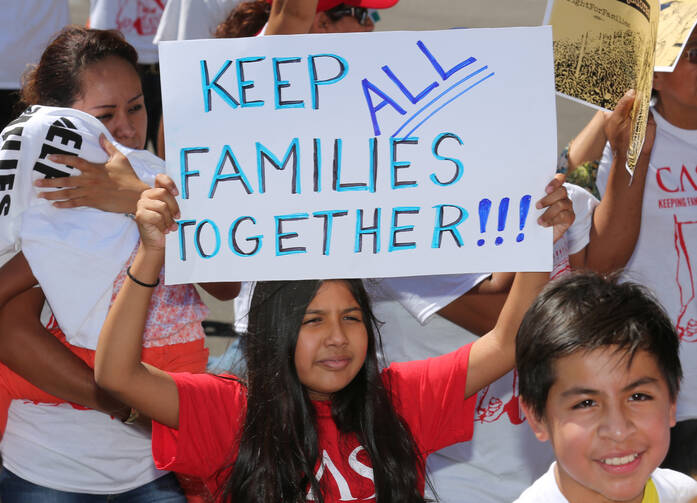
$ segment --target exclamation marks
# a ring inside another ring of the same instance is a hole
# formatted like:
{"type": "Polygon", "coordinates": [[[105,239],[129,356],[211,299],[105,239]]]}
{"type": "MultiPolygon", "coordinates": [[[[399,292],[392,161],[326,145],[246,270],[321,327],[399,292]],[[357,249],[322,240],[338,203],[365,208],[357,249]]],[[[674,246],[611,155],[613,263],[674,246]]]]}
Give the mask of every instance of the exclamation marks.
{"type": "MultiPolygon", "coordinates": [[[[486,231],[486,226],[488,219],[492,203],[490,199],[482,199],[479,204],[480,233],[484,234],[486,231]]],[[[485,239],[479,239],[476,244],[481,247],[485,244],[485,239]]]]}
{"type": "MultiPolygon", "coordinates": [[[[506,197],[501,200],[499,207],[498,225],[497,230],[501,233],[505,228],[505,227],[510,199],[506,197]]],[[[501,236],[497,236],[494,243],[498,246],[502,244],[504,240],[501,236]]]]}
{"type": "Polygon", "coordinates": [[[526,195],[521,198],[520,204],[519,223],[519,229],[521,232],[517,236],[515,241],[520,242],[524,240],[524,233],[522,232],[525,226],[527,218],[529,211],[531,200],[531,195],[526,195]]]}
{"type": "MultiPolygon", "coordinates": [[[[519,229],[520,231],[516,238],[516,242],[520,242],[524,240],[524,233],[522,232],[525,226],[530,207],[531,199],[531,195],[526,195],[521,198],[520,205],[519,229]]],[[[491,211],[492,201],[485,198],[480,201],[478,210],[480,226],[480,234],[485,234],[489,216],[491,211]]],[[[498,211],[498,221],[497,230],[500,234],[505,230],[510,202],[510,198],[505,197],[500,200],[498,211]]],[[[505,239],[501,236],[497,236],[494,242],[496,246],[502,245],[505,239]]],[[[480,247],[485,244],[486,240],[482,236],[476,243],[480,247]]]]}

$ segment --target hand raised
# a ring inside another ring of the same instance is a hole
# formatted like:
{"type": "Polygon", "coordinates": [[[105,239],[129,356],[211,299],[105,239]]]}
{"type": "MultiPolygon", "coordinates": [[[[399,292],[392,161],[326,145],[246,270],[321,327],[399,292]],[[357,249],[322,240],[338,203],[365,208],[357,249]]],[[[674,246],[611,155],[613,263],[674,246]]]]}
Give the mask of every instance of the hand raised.
{"type": "Polygon", "coordinates": [[[154,187],[143,192],[137,204],[135,218],[138,225],[142,243],[147,250],[160,251],[164,250],[166,234],[177,229],[175,219],[181,217],[175,197],[178,192],[172,180],[167,175],[159,174],[156,178],[154,187]]]}
{"type": "Polygon", "coordinates": [[[547,209],[538,219],[538,223],[545,227],[553,226],[554,243],[562,236],[575,220],[575,216],[572,203],[568,196],[566,188],[563,185],[565,178],[564,174],[556,174],[554,178],[545,188],[546,195],[535,204],[537,209],[547,209]]]}

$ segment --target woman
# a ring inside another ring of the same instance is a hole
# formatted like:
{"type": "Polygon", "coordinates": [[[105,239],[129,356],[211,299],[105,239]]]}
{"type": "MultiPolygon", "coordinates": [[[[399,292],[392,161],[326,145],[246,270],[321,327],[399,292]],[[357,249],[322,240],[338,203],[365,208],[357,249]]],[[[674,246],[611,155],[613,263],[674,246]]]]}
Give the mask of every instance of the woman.
{"type": "MultiPolygon", "coordinates": [[[[147,121],[140,81],[135,70],[136,52],[118,33],[70,27],[62,30],[46,49],[38,66],[28,75],[22,98],[32,106],[3,132],[3,157],[16,167],[8,196],[10,202],[0,221],[0,253],[4,261],[21,247],[26,258],[17,254],[2,270],[0,303],[39,280],[65,334],[63,343],[44,331],[36,316],[43,300],[39,289],[30,289],[10,301],[0,314],[0,353],[5,363],[48,393],[92,410],[78,410],[67,404],[52,406],[14,401],[2,445],[4,469],[0,475],[0,496],[4,502],[39,500],[80,501],[87,493],[106,498],[116,494],[131,501],[184,501],[174,477],[155,469],[150,458],[150,434],[131,425],[138,413],[97,389],[91,367],[98,331],[108,306],[127,274],[127,264],[137,242],[136,226],[124,213],[133,213],[139,193],[152,183],[162,164],[143,149],[147,121]],[[31,183],[44,187],[67,187],[57,191],[38,194],[31,183]],[[101,137],[110,137],[121,144],[117,150],[101,137]],[[112,155],[105,170],[103,164],[107,159],[99,143],[112,155]],[[119,416],[126,425],[96,410],[119,416]],[[68,166],[79,168],[80,175],[64,178],[75,171],[68,166]],[[68,209],[85,205],[96,209],[68,209]],[[142,180],[135,178],[130,163],[142,180]]],[[[207,311],[191,286],[159,288],[158,299],[152,309],[151,324],[159,333],[164,326],[168,335],[149,338],[142,357],[174,368],[204,371],[207,353],[200,324],[207,311]]],[[[13,391],[27,391],[26,384],[1,374],[13,391]]],[[[55,320],[49,325],[60,338],[55,320]]],[[[56,401],[39,394],[37,401],[56,401]]]]}

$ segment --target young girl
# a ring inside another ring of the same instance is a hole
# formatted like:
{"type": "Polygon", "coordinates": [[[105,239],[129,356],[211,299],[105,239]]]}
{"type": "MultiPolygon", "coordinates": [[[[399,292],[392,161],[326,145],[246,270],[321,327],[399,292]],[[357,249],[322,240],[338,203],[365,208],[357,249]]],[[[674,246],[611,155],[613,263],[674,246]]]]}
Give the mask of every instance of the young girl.
{"type": "MultiPolygon", "coordinates": [[[[548,277],[548,273],[518,274],[496,327],[476,342],[447,355],[423,361],[395,364],[380,373],[376,354],[380,344],[376,324],[360,280],[299,281],[258,283],[255,289],[245,350],[249,371],[248,380],[210,375],[168,374],[140,362],[141,336],[151,289],[163,262],[165,233],[175,229],[179,210],[172,194],[162,187],[143,192],[136,215],[142,241],[129,272],[129,278],[114,302],[100,335],[95,364],[96,382],[153,419],[153,452],[157,466],[203,477],[221,501],[303,502],[307,500],[338,501],[423,502],[424,458],[433,451],[471,436],[475,392],[512,368],[514,337],[524,312],[548,277]]],[[[563,232],[574,218],[559,179],[552,182],[537,207],[548,207],[541,222],[563,232]]]]}

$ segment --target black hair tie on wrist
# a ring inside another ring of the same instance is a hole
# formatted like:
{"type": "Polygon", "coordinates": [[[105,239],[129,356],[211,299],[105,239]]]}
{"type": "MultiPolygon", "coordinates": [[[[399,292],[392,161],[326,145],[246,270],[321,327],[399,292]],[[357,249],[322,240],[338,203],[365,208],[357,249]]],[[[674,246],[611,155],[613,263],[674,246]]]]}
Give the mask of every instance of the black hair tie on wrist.
{"type": "Polygon", "coordinates": [[[159,285],[160,280],[158,276],[156,282],[152,283],[146,283],[141,281],[134,277],[131,273],[131,268],[130,264],[127,268],[126,272],[128,277],[134,282],[139,285],[143,287],[152,288],[154,288],[159,285]]]}

